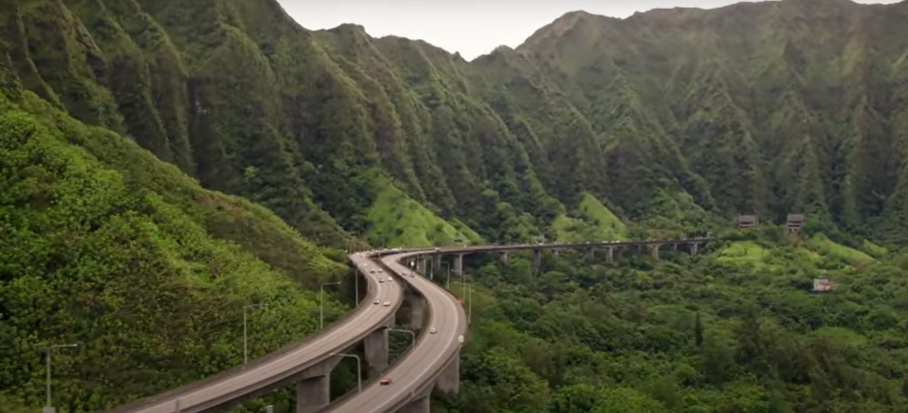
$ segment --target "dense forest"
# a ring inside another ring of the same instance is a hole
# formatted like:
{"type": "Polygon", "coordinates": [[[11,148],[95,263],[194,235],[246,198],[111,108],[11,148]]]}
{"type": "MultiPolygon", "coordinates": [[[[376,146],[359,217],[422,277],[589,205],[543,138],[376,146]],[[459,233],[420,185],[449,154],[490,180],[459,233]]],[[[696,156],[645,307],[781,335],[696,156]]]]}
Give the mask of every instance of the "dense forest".
{"type": "MultiPolygon", "coordinates": [[[[533,270],[531,256],[513,256],[506,265],[491,256],[472,262],[467,272],[473,302],[470,334],[462,358],[462,389],[460,395],[436,411],[450,413],[747,413],[902,412],[908,409],[908,353],[906,282],[907,257],[865,244],[864,251],[836,243],[810,227],[797,243],[783,237],[779,226],[743,232],[727,231],[709,246],[707,253],[692,257],[684,253],[662,253],[664,260],[655,262],[638,252],[624,252],[618,265],[585,262],[584,254],[547,256],[540,270],[533,270]],[[812,293],[813,279],[822,276],[835,281],[833,293],[812,293]]],[[[461,295],[462,286],[456,283],[451,290],[461,295]]]]}
{"type": "MultiPolygon", "coordinates": [[[[904,411],[902,274],[908,266],[900,251],[908,240],[908,37],[908,3],[866,6],[843,0],[794,0],[740,4],[713,10],[656,10],[620,20],[573,11],[540,29],[516,49],[501,47],[471,62],[425,43],[396,37],[374,38],[352,23],[325,31],[308,31],[291,20],[274,0],[0,0],[0,407],[40,406],[43,394],[43,347],[77,341],[81,347],[55,352],[55,403],[62,413],[100,410],[234,367],[242,360],[242,316],[250,304],[268,303],[254,311],[252,356],[265,354],[317,330],[319,283],[346,278],[344,250],[353,245],[442,246],[462,237],[476,243],[550,240],[573,241],[674,236],[708,229],[722,235],[700,258],[672,257],[657,263],[631,256],[613,268],[560,258],[535,275],[520,258],[508,265],[473,262],[477,317],[464,358],[464,392],[438,408],[450,411],[583,412],[635,411],[752,412],[904,411]],[[791,212],[810,217],[801,238],[783,238],[777,226],[791,212]],[[729,232],[735,214],[756,213],[767,226],[748,233],[729,232]],[[811,279],[824,274],[835,280],[838,290],[826,296],[808,296],[811,279]]],[[[348,289],[341,288],[327,300],[329,322],[349,311],[348,289]]],[[[351,388],[350,366],[344,365],[333,380],[337,393],[351,388]]],[[[287,390],[269,399],[285,411],[287,390]]]]}

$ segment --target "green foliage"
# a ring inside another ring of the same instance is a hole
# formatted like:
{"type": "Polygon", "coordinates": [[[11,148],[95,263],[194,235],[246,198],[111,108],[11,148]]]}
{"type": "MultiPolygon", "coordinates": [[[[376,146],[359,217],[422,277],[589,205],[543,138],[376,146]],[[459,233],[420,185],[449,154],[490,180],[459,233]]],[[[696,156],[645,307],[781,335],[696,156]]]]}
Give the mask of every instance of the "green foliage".
{"type": "Polygon", "coordinates": [[[598,241],[607,240],[622,240],[627,229],[626,225],[596,198],[591,193],[583,193],[581,197],[580,203],[577,209],[577,218],[572,218],[565,214],[559,214],[551,224],[556,236],[556,240],[564,242],[598,241]]]}
{"type": "Polygon", "coordinates": [[[863,252],[838,244],[831,240],[821,233],[811,236],[809,241],[809,245],[824,253],[841,259],[854,265],[865,265],[875,261],[874,258],[863,252]]]}
{"type": "MultiPolygon", "coordinates": [[[[77,349],[61,349],[54,354],[56,404],[70,411],[94,411],[112,407],[233,367],[242,360],[242,313],[245,304],[263,301],[267,306],[253,314],[251,357],[260,356],[316,331],[317,297],[298,288],[318,283],[320,277],[337,277],[345,273],[343,267],[322,257],[317,249],[267,211],[245,201],[204,190],[172,166],[165,165],[132,143],[106,130],[87,127],[48,108],[33,95],[24,98],[33,115],[12,107],[0,115],[0,227],[3,233],[0,263],[0,350],[0,387],[32,407],[41,403],[44,385],[42,347],[65,342],[80,343],[77,349]]],[[[346,309],[331,299],[326,306],[331,320],[340,316],[346,309]]]]}
{"type": "Polygon", "coordinates": [[[908,268],[908,181],[906,158],[908,76],[905,3],[870,8],[847,2],[788,2],[749,4],[708,11],[682,9],[649,12],[623,21],[574,12],[541,29],[516,50],[501,48],[471,63],[418,40],[369,37],[359,25],[312,33],[299,27],[271,0],[0,0],[0,117],[3,123],[0,222],[9,234],[0,253],[2,291],[0,337],[0,381],[10,406],[38,404],[40,365],[33,348],[60,339],[84,341],[84,351],[60,355],[61,395],[73,410],[111,405],[221,370],[236,363],[236,307],[264,298],[277,304],[258,314],[271,324],[258,340],[262,353],[312,331],[312,295],[298,290],[344,274],[342,249],[354,236],[391,246],[446,245],[461,237],[472,242],[529,242],[539,236],[568,241],[676,237],[708,229],[720,235],[709,256],[658,264],[625,252],[630,267],[581,269],[547,256],[539,274],[521,257],[502,268],[486,264],[477,308],[483,315],[463,361],[470,376],[452,409],[462,411],[705,412],[880,411],[905,407],[898,382],[904,373],[899,321],[904,310],[896,268],[908,268]],[[764,223],[781,223],[788,213],[807,213],[803,244],[772,225],[749,231],[730,230],[729,217],[756,212],[764,223]],[[841,283],[833,295],[813,298],[803,291],[820,274],[841,283]],[[110,359],[103,368],[87,360],[110,359]]]}
{"type": "MultiPolygon", "coordinates": [[[[717,240],[712,253],[692,257],[663,251],[664,261],[646,263],[640,252],[624,252],[616,265],[585,264],[583,253],[563,253],[556,259],[545,258],[539,272],[533,272],[529,255],[512,255],[507,266],[483,257],[467,263],[471,290],[464,303],[471,310],[472,327],[462,355],[463,369],[461,395],[445,403],[445,412],[502,411],[541,412],[676,412],[695,413],[750,412],[903,411],[908,405],[903,388],[908,350],[901,338],[908,307],[901,296],[908,288],[901,271],[885,262],[855,270],[841,265],[838,249],[822,250],[823,255],[780,241],[759,237],[746,241],[717,240]],[[812,278],[822,274],[837,283],[833,293],[812,295],[812,278]]],[[[453,283],[450,292],[462,297],[462,284],[453,283]]]]}
{"type": "Polygon", "coordinates": [[[374,205],[368,210],[367,221],[372,225],[366,234],[370,242],[374,245],[390,247],[424,247],[436,245],[453,245],[453,239],[475,240],[476,234],[464,226],[460,224],[471,236],[466,235],[453,225],[439,218],[430,211],[409,197],[384,179],[377,179],[372,182],[378,187],[379,193],[374,205]]]}
{"type": "Polygon", "coordinates": [[[401,192],[447,222],[460,222],[476,231],[470,238],[504,241],[526,240],[540,234],[573,241],[621,234],[620,220],[638,222],[638,229],[689,232],[718,224],[710,212],[727,218],[740,213],[758,213],[765,222],[778,221],[788,213],[803,213],[834,228],[819,231],[842,243],[834,229],[897,246],[905,242],[906,171],[896,150],[907,115],[898,103],[906,98],[905,40],[887,33],[905,25],[894,18],[903,4],[864,10],[857,5],[837,3],[822,11],[797,3],[739,6],[714,11],[642,14],[630,24],[583,13],[570,13],[541,29],[516,51],[504,47],[470,63],[425,43],[390,37],[374,40],[355,24],[312,33],[298,27],[270,1],[88,0],[10,2],[4,3],[4,53],[11,58],[5,75],[86,123],[129,133],[142,146],[198,178],[205,187],[239,195],[266,206],[299,231],[324,245],[341,249],[352,233],[372,237],[375,227],[398,227],[390,213],[369,217],[381,194],[374,179],[388,177],[401,192]],[[783,17],[792,15],[817,23],[802,28],[783,17]],[[837,16],[850,30],[812,15],[837,16]]]}

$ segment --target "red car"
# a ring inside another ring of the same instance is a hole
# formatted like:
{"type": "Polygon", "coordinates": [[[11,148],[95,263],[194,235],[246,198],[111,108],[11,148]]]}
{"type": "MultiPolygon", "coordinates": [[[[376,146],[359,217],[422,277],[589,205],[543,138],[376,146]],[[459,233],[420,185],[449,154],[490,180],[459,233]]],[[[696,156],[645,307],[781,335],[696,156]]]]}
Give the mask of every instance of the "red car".
{"type": "Polygon", "coordinates": [[[380,381],[380,385],[387,385],[391,384],[392,380],[389,378],[385,378],[380,381]]]}

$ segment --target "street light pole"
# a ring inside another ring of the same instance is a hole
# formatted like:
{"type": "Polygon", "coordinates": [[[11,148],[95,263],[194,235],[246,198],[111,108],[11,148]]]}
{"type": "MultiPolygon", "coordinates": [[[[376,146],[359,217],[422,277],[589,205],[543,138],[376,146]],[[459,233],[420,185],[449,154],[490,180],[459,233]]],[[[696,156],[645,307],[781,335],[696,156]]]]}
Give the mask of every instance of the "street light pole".
{"type": "Polygon", "coordinates": [[[244,364],[248,363],[248,348],[247,325],[247,309],[252,308],[257,308],[263,306],[262,302],[254,304],[245,305],[243,309],[243,336],[244,358],[244,364]]]}
{"type": "Polygon", "coordinates": [[[462,296],[462,300],[466,300],[467,298],[467,282],[465,273],[461,273],[462,279],[462,285],[463,289],[462,296]]]}
{"type": "Polygon", "coordinates": [[[78,343],[72,343],[66,344],[52,345],[45,348],[46,354],[46,407],[48,411],[53,411],[52,404],[52,396],[51,381],[52,377],[51,368],[51,356],[53,348],[73,348],[78,347],[78,343]]]}
{"type": "Polygon", "coordinates": [[[387,331],[391,332],[406,333],[411,335],[411,349],[415,344],[415,334],[412,330],[396,329],[388,328],[387,331]]]}
{"type": "Polygon", "coordinates": [[[334,356],[349,357],[355,358],[357,361],[357,367],[358,375],[357,373],[358,383],[358,390],[361,394],[362,390],[362,383],[361,364],[361,360],[359,356],[354,354],[335,353],[334,356]]]}
{"type": "Polygon", "coordinates": [[[324,287],[328,285],[335,285],[342,284],[339,282],[329,282],[321,284],[320,291],[319,299],[320,303],[320,330],[324,328],[323,326],[324,320],[324,310],[323,301],[324,287]]]}
{"type": "Polygon", "coordinates": [[[469,287],[469,293],[468,314],[468,325],[471,325],[472,307],[472,303],[473,299],[472,296],[472,283],[469,287]]]}

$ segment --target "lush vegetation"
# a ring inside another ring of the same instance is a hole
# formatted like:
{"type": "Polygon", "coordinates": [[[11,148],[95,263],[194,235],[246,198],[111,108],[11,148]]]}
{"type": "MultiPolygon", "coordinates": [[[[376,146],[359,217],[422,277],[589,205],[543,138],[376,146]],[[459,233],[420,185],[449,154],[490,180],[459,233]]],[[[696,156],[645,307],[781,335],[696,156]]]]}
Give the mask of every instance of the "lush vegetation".
{"type": "MultiPolygon", "coordinates": [[[[468,271],[472,293],[472,325],[462,360],[462,393],[436,410],[451,413],[547,412],[558,413],[669,413],[901,412],[908,408],[908,350],[906,327],[908,285],[898,262],[865,262],[863,257],[836,252],[851,249],[817,233],[824,243],[796,241],[752,233],[729,233],[698,257],[662,252],[664,260],[656,263],[634,251],[623,254],[621,265],[585,264],[582,254],[546,258],[540,271],[534,271],[530,256],[513,256],[507,265],[488,257],[472,262],[468,271]],[[835,291],[824,295],[811,293],[813,278],[822,275],[835,281],[835,291]]],[[[458,283],[451,290],[460,296],[463,287],[458,283]]],[[[782,233],[777,226],[768,231],[782,233]]]]}
{"type": "Polygon", "coordinates": [[[296,25],[273,0],[19,0],[2,0],[4,50],[24,87],[85,123],[124,133],[159,157],[195,177],[204,187],[242,196],[268,207],[301,233],[323,245],[343,248],[353,234],[375,243],[390,239],[403,243],[447,242],[455,233],[443,221],[486,240],[527,241],[535,237],[589,239],[620,236],[620,221],[635,221],[653,229],[671,228],[699,211],[727,219],[739,213],[757,213],[766,221],[780,221],[791,211],[814,215],[848,232],[898,245],[908,239],[908,177],[904,159],[908,65],[905,61],[908,5],[869,7],[843,1],[790,1],[737,5],[716,10],[659,10],[620,20],[574,12],[541,29],[515,50],[500,48],[472,63],[421,42],[392,37],[370,38],[360,26],[344,25],[330,31],[310,32],[296,25]],[[388,214],[386,202],[403,196],[421,205],[414,227],[401,232],[398,214],[388,214]],[[597,203],[612,212],[601,215],[597,203]]]}
{"type": "MultiPolygon", "coordinates": [[[[75,342],[79,346],[54,351],[54,405],[68,412],[95,411],[112,407],[235,367],[243,361],[242,318],[245,305],[264,302],[266,306],[252,312],[250,357],[263,355],[318,330],[318,298],[309,291],[322,280],[343,277],[347,272],[343,265],[325,257],[318,248],[265,209],[245,200],[202,189],[195,181],[108,129],[86,126],[61,113],[35,95],[10,84],[0,96],[0,311],[0,404],[14,412],[18,405],[38,406],[44,397],[44,347],[75,342]]],[[[326,304],[329,321],[338,318],[348,309],[332,298],[326,304]]]]}
{"type": "MultiPolygon", "coordinates": [[[[0,0],[0,406],[40,405],[42,386],[41,347],[74,340],[82,346],[57,354],[57,405],[71,413],[112,406],[235,366],[242,356],[238,338],[243,305],[267,300],[269,307],[258,310],[253,355],[262,354],[314,331],[318,283],[344,275],[342,248],[355,244],[398,246],[548,240],[577,241],[676,236],[706,229],[722,232],[737,213],[758,213],[763,222],[780,222],[792,211],[810,216],[798,245],[782,238],[779,230],[732,235],[700,258],[677,257],[656,265],[640,258],[619,269],[551,261],[535,276],[524,259],[476,268],[478,322],[465,359],[465,391],[448,409],[500,411],[850,411],[903,409],[901,270],[908,265],[902,250],[908,242],[908,61],[908,3],[868,7],[845,1],[797,0],[736,5],[712,11],[685,9],[652,11],[621,20],[571,12],[541,29],[515,50],[501,48],[470,63],[423,42],[390,37],[375,40],[354,24],[312,33],[297,25],[271,0],[0,0]],[[813,277],[826,274],[840,284],[835,294],[811,298],[805,291],[813,277]]],[[[336,393],[351,388],[351,367],[346,360],[334,379],[336,393]]],[[[268,399],[287,409],[289,388],[268,399]]],[[[347,308],[331,299],[328,314],[336,318],[347,308]]]]}

